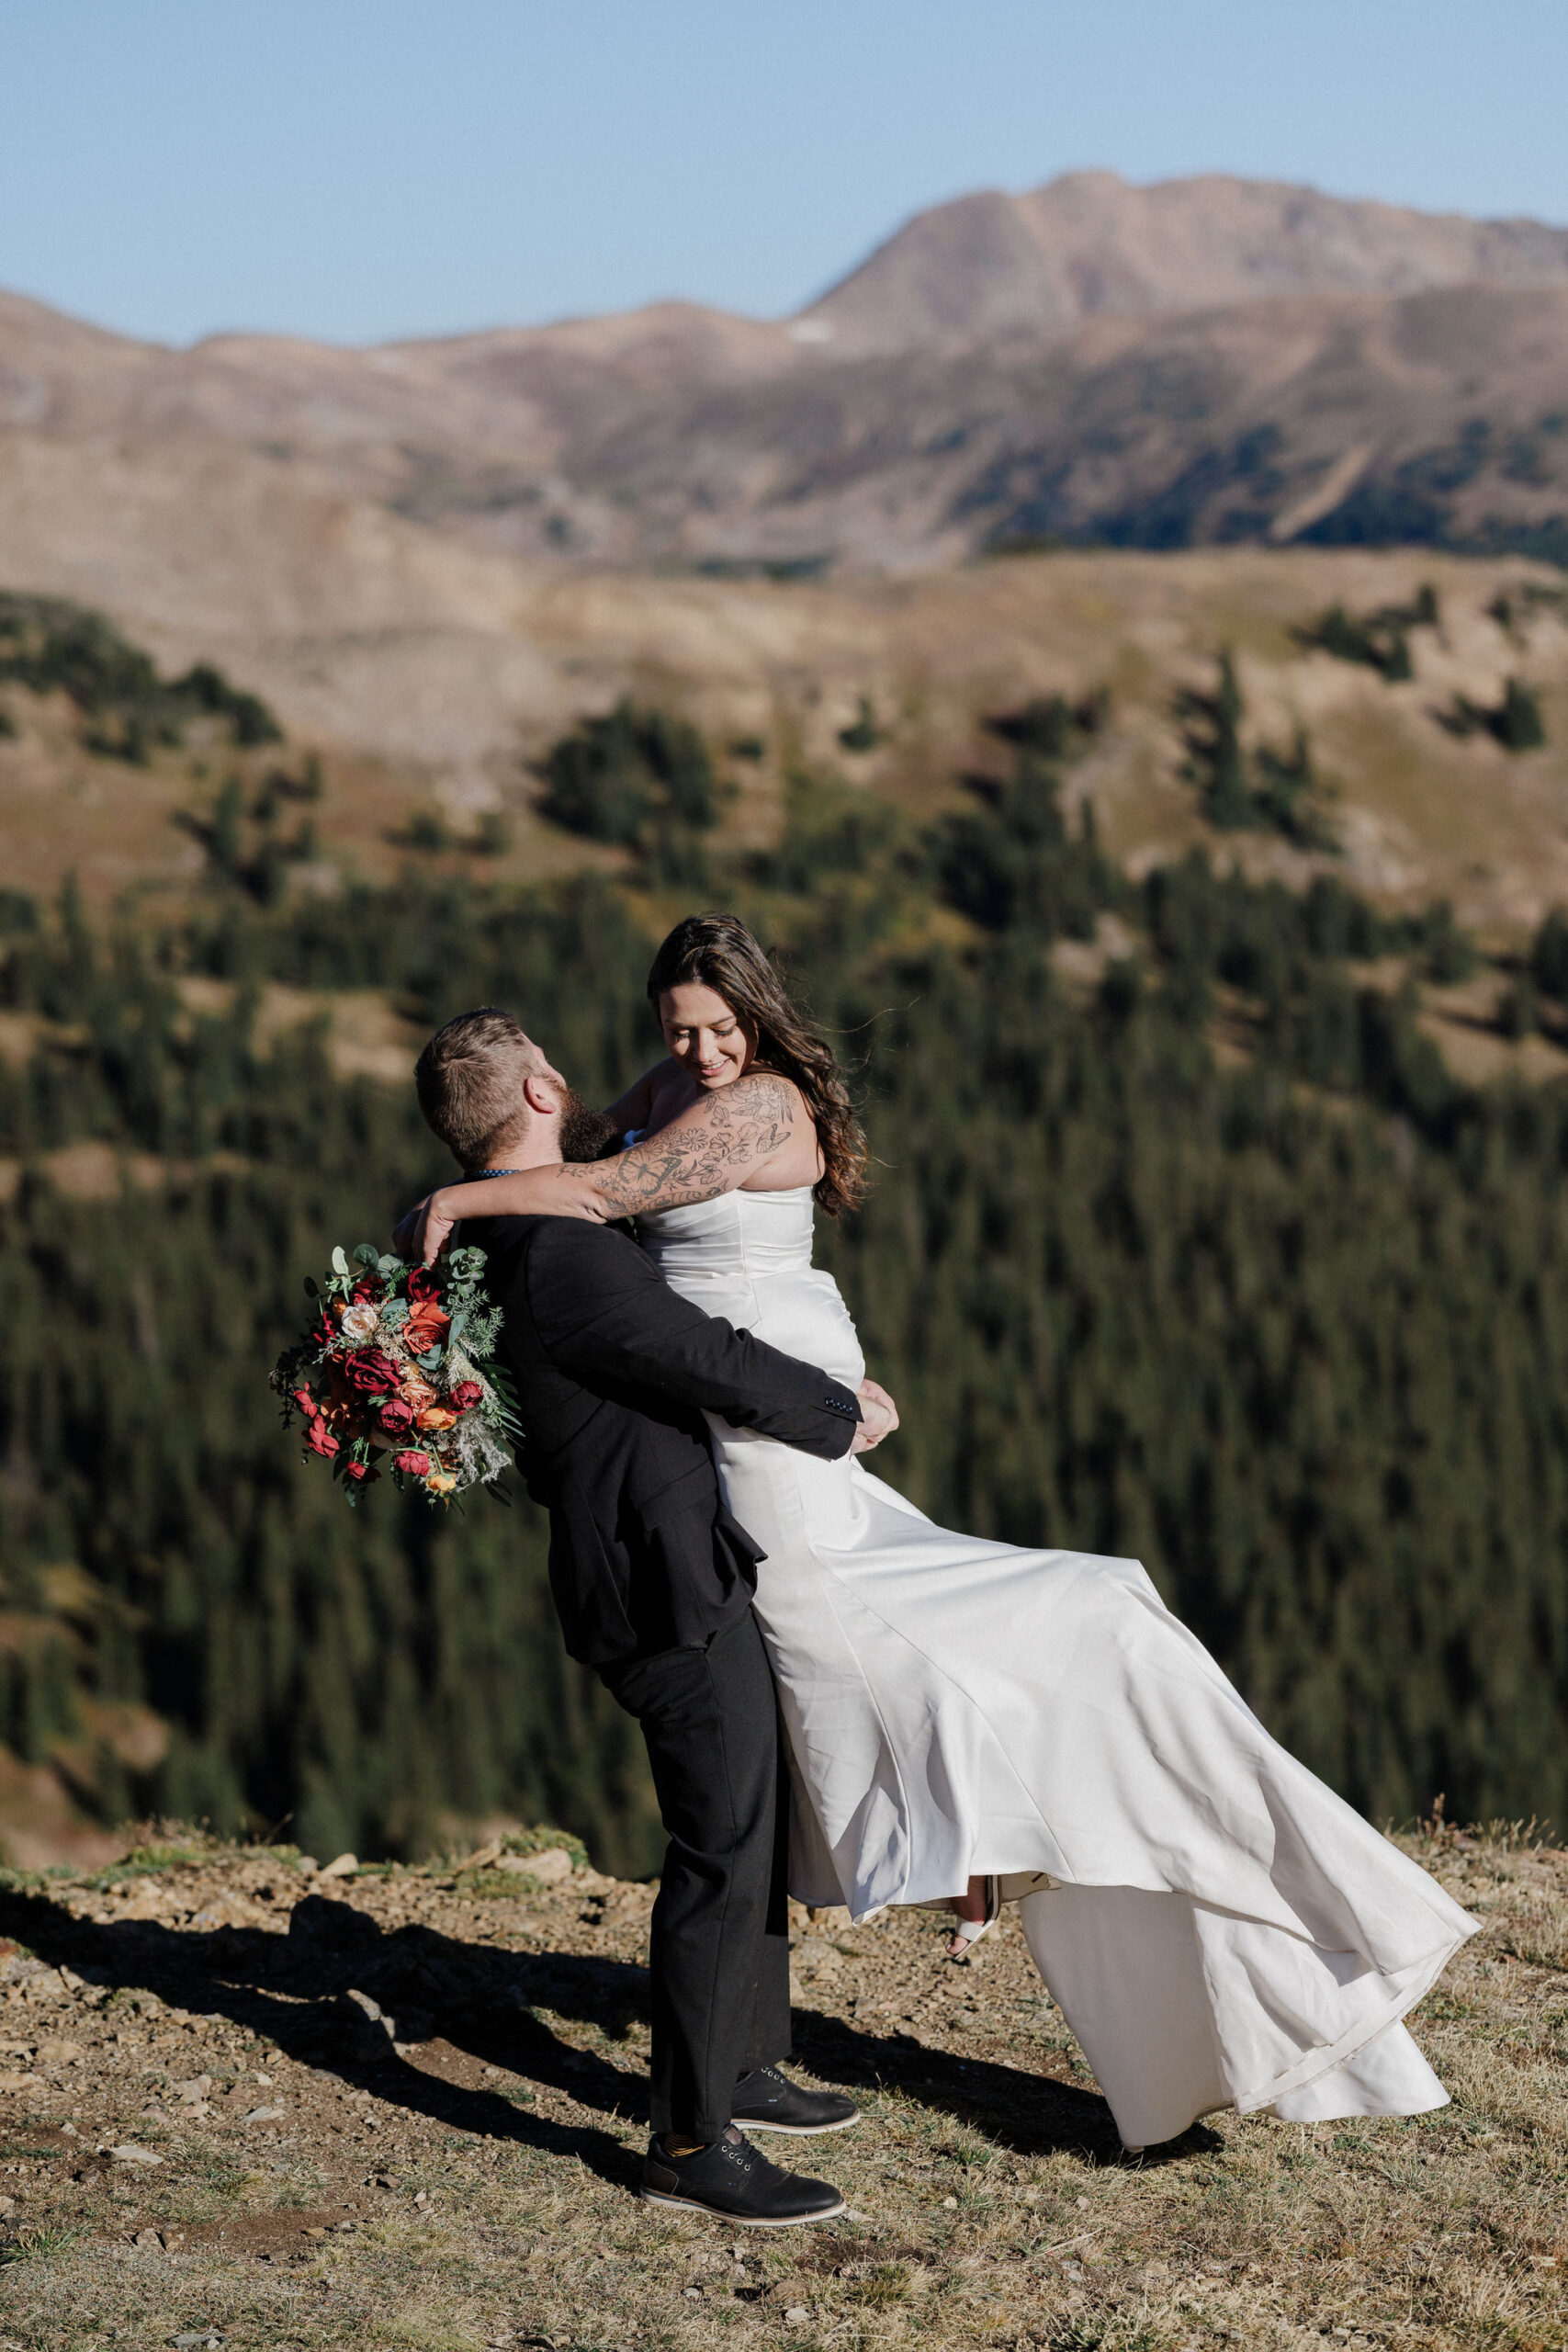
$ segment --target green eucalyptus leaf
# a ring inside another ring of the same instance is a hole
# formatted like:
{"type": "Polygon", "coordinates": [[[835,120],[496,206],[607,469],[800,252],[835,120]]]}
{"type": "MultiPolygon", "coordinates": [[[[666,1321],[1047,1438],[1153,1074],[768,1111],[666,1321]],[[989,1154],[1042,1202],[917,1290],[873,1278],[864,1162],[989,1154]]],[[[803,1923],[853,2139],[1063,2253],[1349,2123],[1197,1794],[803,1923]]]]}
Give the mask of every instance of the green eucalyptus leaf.
{"type": "Polygon", "coordinates": [[[304,1279],[304,1287],[306,1295],[313,1299],[319,1298],[320,1295],[319,1285],[311,1275],[307,1275],[304,1279]]]}
{"type": "Polygon", "coordinates": [[[339,1276],[345,1277],[349,1275],[349,1264],[342,1246],[334,1246],[332,1255],[332,1264],[334,1271],[339,1276]]]}

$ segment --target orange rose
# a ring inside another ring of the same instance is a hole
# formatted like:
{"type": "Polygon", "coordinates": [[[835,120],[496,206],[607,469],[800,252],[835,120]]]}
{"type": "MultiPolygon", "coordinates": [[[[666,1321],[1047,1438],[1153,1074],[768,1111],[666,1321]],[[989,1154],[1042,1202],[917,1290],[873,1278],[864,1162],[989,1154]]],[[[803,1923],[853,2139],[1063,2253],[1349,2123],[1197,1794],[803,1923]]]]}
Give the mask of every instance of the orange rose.
{"type": "Polygon", "coordinates": [[[417,1418],[417,1426],[422,1431],[443,1430],[453,1427],[458,1418],[457,1411],[448,1407],[433,1404],[420,1412],[417,1418]]]}
{"type": "Polygon", "coordinates": [[[401,1396],[417,1411],[435,1402],[437,1390],[415,1370],[411,1369],[404,1372],[400,1391],[401,1396]]]}
{"type": "Polygon", "coordinates": [[[441,1341],[450,1323],[450,1317],[433,1301],[420,1304],[410,1315],[402,1328],[402,1343],[408,1353],[413,1356],[423,1355],[441,1341]]]}

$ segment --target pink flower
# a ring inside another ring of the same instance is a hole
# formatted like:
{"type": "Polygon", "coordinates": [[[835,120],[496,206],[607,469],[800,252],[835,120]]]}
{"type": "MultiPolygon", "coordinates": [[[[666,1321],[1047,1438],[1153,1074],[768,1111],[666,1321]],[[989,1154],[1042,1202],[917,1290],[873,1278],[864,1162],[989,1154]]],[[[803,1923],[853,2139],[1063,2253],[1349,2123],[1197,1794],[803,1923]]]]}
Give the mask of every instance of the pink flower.
{"type": "Polygon", "coordinates": [[[413,1408],[400,1396],[389,1396],[382,1403],[379,1409],[379,1426],[388,1436],[400,1436],[412,1428],[414,1419],[413,1408]]]}
{"type": "Polygon", "coordinates": [[[380,1475],[367,1463],[356,1459],[344,1464],[344,1476],[355,1481],[374,1480],[380,1475]]]}
{"type": "Polygon", "coordinates": [[[313,1419],[319,1416],[321,1409],[313,1395],[308,1388],[300,1387],[293,1391],[294,1400],[307,1419],[313,1419]]]}
{"type": "Polygon", "coordinates": [[[476,1382],[465,1381],[455,1385],[449,1393],[449,1402],[462,1411],[466,1411],[476,1406],[481,1401],[484,1392],[481,1385],[476,1382]]]}
{"type": "Polygon", "coordinates": [[[422,1452],[404,1452],[394,1456],[391,1465],[394,1471],[408,1476],[424,1478],[430,1474],[431,1464],[429,1455],[422,1452]]]}
{"type": "Polygon", "coordinates": [[[398,1388],[400,1377],[398,1366],[379,1349],[367,1349],[347,1360],[343,1368],[349,1385],[361,1395],[371,1396],[385,1395],[398,1388]]]}
{"type": "Polygon", "coordinates": [[[318,1415],[310,1423],[308,1437],[308,1442],[311,1450],[323,1458],[331,1459],[340,1452],[339,1441],[330,1432],[323,1419],[318,1415]]]}

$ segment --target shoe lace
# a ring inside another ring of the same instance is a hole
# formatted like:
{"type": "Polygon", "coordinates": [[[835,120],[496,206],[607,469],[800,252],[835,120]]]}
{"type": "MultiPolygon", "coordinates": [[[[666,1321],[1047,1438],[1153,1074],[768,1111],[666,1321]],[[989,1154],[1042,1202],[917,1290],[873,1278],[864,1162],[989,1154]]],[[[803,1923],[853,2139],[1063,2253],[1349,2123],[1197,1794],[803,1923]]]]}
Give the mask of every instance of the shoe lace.
{"type": "Polygon", "coordinates": [[[735,2127],[731,2126],[720,2141],[725,2161],[742,2177],[750,2177],[761,2168],[773,2169],[760,2151],[735,2127]]]}

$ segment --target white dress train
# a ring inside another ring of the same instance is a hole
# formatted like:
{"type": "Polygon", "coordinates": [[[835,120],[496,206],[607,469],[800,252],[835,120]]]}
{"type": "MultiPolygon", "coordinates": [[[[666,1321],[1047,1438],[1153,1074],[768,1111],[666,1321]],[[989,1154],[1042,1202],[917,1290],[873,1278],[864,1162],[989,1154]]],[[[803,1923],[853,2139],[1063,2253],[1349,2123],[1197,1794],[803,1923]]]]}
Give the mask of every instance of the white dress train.
{"type": "MultiPolygon", "coordinates": [[[[853,1458],[828,1464],[713,1419],[713,1445],[729,1507],[766,1554],[756,1595],[793,1757],[792,1892],[809,1904],[846,1904],[853,1916],[953,1895],[977,1872],[1039,1879],[1019,1906],[1035,1963],[1087,2055],[1127,2145],[1156,2144],[1222,2106],[1297,2120],[1428,2111],[1448,2098],[1401,2021],[1475,1925],[1436,1883],[1277,1744],[1134,1561],[1004,1544],[941,1529],[853,1458]]],[[[813,1196],[805,1190],[741,1193],[640,1219],[639,1238],[678,1293],[855,1385],[865,1369],[852,1320],[830,1275],[811,1266],[813,1196]]]]}

